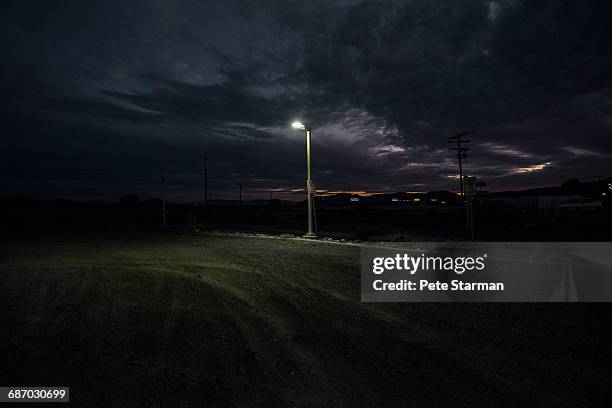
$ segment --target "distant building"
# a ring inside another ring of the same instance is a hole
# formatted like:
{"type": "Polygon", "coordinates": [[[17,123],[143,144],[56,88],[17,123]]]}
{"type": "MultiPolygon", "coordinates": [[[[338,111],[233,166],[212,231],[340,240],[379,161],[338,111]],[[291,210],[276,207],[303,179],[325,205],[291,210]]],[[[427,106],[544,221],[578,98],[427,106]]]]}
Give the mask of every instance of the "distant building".
{"type": "Polygon", "coordinates": [[[583,198],[593,198],[605,203],[609,201],[609,196],[612,190],[608,184],[612,183],[612,178],[595,181],[580,182],[576,179],[571,179],[560,186],[538,188],[519,191],[498,192],[489,194],[489,199],[495,204],[499,204],[526,208],[543,209],[550,209],[567,200],[583,198]]]}

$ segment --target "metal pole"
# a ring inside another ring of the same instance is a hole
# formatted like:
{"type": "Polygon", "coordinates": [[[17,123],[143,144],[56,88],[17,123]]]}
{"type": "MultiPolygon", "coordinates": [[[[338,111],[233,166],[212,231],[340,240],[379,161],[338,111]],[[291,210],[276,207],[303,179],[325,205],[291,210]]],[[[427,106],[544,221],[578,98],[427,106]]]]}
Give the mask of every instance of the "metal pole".
{"type": "Polygon", "coordinates": [[[208,158],[204,157],[204,193],[205,197],[204,204],[207,209],[208,206],[208,192],[207,173],[207,159],[208,158]]]}
{"type": "Polygon", "coordinates": [[[462,159],[461,140],[461,136],[457,136],[457,149],[458,153],[460,180],[459,178],[460,186],[460,190],[461,198],[463,201],[464,197],[463,175],[462,173],[462,159]]]}
{"type": "Polygon", "coordinates": [[[474,224],[474,219],[473,204],[473,200],[471,194],[468,198],[469,202],[468,201],[469,209],[470,231],[471,235],[471,239],[473,242],[475,237],[474,224]]]}
{"type": "Polygon", "coordinates": [[[313,226],[313,184],[311,178],[311,131],[308,127],[306,130],[306,138],[307,160],[307,195],[308,217],[308,231],[305,237],[315,237],[313,226]]]}
{"type": "Polygon", "coordinates": [[[165,187],[165,177],[160,177],[162,184],[162,225],[166,226],[166,206],[165,187]]]}

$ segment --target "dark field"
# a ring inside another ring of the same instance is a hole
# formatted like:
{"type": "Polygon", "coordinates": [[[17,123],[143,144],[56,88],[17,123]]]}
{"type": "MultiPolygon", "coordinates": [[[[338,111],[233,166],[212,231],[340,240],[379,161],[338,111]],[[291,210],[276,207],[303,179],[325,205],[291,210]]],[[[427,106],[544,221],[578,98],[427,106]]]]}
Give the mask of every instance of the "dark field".
{"type": "Polygon", "coordinates": [[[360,303],[359,248],[354,246],[293,240],[169,234],[161,231],[132,231],[23,234],[6,233],[0,246],[2,315],[2,385],[69,385],[73,406],[185,407],[280,406],[509,406],[602,407],[611,405],[612,309],[611,304],[364,304],[360,303]]]}
{"type": "MultiPolygon", "coordinates": [[[[370,205],[363,203],[341,206],[326,205],[317,199],[316,223],[318,236],[361,241],[429,241],[470,240],[471,236],[466,227],[465,213],[459,205],[401,203],[397,205],[370,205]]],[[[506,206],[484,205],[474,209],[474,239],[478,241],[592,241],[612,241],[612,206],[607,205],[597,211],[589,212],[560,212],[554,209],[541,209],[506,206]]],[[[32,200],[16,198],[0,200],[0,221],[9,229],[35,229],[41,226],[52,226],[58,230],[76,228],[93,230],[161,225],[161,200],[140,200],[135,196],[131,201],[123,199],[117,203],[78,202],[67,200],[32,200]]],[[[203,231],[242,231],[302,235],[306,230],[306,208],[304,202],[277,204],[261,200],[256,203],[251,202],[242,206],[213,204],[208,208],[193,204],[167,204],[167,223],[172,226],[203,231]]]]}

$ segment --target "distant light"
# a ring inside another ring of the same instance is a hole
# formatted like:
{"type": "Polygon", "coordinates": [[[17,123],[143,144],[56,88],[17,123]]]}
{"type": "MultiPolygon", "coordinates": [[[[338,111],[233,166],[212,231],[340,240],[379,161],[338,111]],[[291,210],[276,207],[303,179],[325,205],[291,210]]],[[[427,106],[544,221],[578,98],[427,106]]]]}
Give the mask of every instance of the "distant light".
{"type": "Polygon", "coordinates": [[[392,198],[391,201],[393,202],[397,202],[400,200],[397,198],[392,198]]]}
{"type": "Polygon", "coordinates": [[[421,201],[420,198],[414,198],[413,201],[416,202],[420,202],[421,201]]]}
{"type": "Polygon", "coordinates": [[[359,197],[351,197],[350,200],[352,202],[358,202],[360,201],[359,197]]]}
{"type": "Polygon", "coordinates": [[[294,121],[291,126],[295,129],[304,130],[305,130],[306,127],[305,126],[302,122],[296,121],[294,121]]]}
{"type": "Polygon", "coordinates": [[[527,167],[521,167],[514,170],[515,171],[512,172],[521,174],[522,173],[529,173],[537,171],[540,171],[544,169],[552,164],[552,162],[544,162],[546,163],[531,165],[527,167]]]}

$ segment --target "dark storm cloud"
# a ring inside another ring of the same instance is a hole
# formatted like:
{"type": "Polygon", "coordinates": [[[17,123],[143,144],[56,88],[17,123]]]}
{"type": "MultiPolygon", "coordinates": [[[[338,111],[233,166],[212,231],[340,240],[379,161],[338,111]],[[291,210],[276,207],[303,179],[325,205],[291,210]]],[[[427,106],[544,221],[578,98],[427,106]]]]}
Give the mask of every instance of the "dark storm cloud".
{"type": "Polygon", "coordinates": [[[510,0],[482,1],[262,1],[210,2],[184,1],[36,4],[6,2],[0,39],[3,55],[0,80],[0,104],[9,159],[3,163],[5,194],[112,198],[132,190],[144,196],[155,195],[160,174],[167,176],[175,199],[198,199],[201,182],[201,155],[209,156],[212,188],[228,196],[240,181],[254,191],[301,188],[303,181],[303,140],[287,126],[296,117],[312,122],[314,130],[314,166],[318,187],[335,190],[455,189],[455,160],[447,150],[446,138],[466,129],[473,132],[467,171],[489,181],[493,189],[559,183],[570,177],[591,178],[610,173],[612,114],[612,34],[609,27],[612,5],[604,1],[575,2],[569,1],[525,2],[510,0]]]}
{"type": "Polygon", "coordinates": [[[200,86],[177,81],[160,78],[150,78],[154,88],[147,93],[130,94],[108,90],[105,94],[153,112],[158,112],[178,121],[201,122],[207,124],[217,123],[221,126],[226,123],[258,123],[262,125],[275,125],[280,126],[286,123],[286,113],[284,109],[286,102],[283,97],[273,98],[262,97],[245,88],[242,79],[237,83],[225,83],[206,86],[200,86]]]}

